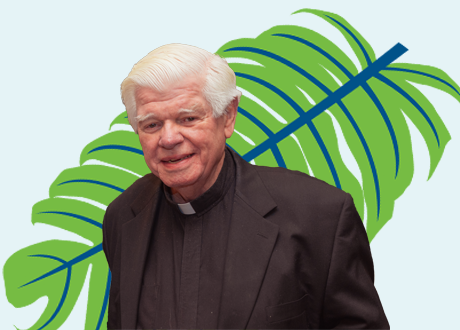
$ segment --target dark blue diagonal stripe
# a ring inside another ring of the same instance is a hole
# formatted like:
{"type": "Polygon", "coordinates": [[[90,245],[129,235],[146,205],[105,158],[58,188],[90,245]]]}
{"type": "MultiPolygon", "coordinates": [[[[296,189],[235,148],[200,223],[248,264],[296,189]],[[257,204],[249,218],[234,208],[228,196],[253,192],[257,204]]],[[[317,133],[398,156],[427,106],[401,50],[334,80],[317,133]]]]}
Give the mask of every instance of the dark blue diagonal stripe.
{"type": "MultiPolygon", "coordinates": [[[[238,107],[238,112],[247,118],[251,121],[263,131],[269,138],[275,134],[264,124],[258,119],[254,116],[245,110],[240,107],[238,107]]],[[[278,166],[286,168],[286,165],[284,160],[277,145],[276,144],[272,144],[270,148],[278,164],[278,166]]]]}
{"type": "Polygon", "coordinates": [[[108,277],[105,291],[104,298],[101,310],[98,320],[97,327],[96,325],[96,330],[99,330],[102,324],[102,322],[104,318],[108,303],[109,299],[110,286],[111,282],[111,272],[109,269],[108,273],[108,277]]]}
{"type": "Polygon", "coordinates": [[[338,89],[333,93],[317,104],[307,112],[303,114],[279,131],[272,137],[263,142],[244,155],[243,159],[250,160],[255,158],[264,152],[270,147],[272,143],[277,143],[285,138],[294,132],[306,123],[313,120],[317,116],[339,101],[368,80],[379,73],[382,69],[406,52],[408,49],[399,43],[391,49],[352,79],[338,89]]]}
{"type": "Polygon", "coordinates": [[[71,213],[66,212],[52,211],[48,211],[44,212],[37,213],[39,214],[57,214],[69,216],[77,219],[82,220],[86,222],[96,226],[100,228],[102,228],[102,224],[96,221],[86,217],[79,215],[71,213]]]}
{"type": "Polygon", "coordinates": [[[61,185],[71,183],[90,183],[103,186],[122,192],[125,190],[123,189],[118,187],[104,182],[93,180],[78,179],[76,180],[71,180],[63,182],[58,184],[58,186],[61,185]]]}
{"type": "Polygon", "coordinates": [[[261,55],[271,58],[289,67],[297,72],[309,80],[319,88],[326,94],[329,95],[332,91],[323,84],[316,78],[297,65],[286,59],[280,56],[275,54],[258,48],[250,47],[235,47],[226,50],[223,52],[236,51],[242,51],[251,53],[255,53],[261,55]]]}
{"type": "Polygon", "coordinates": [[[422,115],[423,116],[430,126],[436,138],[439,148],[440,144],[440,143],[437,131],[433,123],[423,108],[405,91],[391,80],[380,74],[379,74],[375,77],[392,88],[408,100],[422,115]]]}
{"type": "Polygon", "coordinates": [[[367,83],[363,84],[363,88],[370,97],[374,103],[377,107],[383,119],[390,134],[393,146],[395,157],[396,169],[395,174],[395,178],[397,177],[399,169],[400,159],[399,147],[396,136],[395,131],[391,122],[383,106],[378,98],[370,87],[367,83]]]}
{"type": "Polygon", "coordinates": [[[349,111],[344,104],[343,104],[341,100],[338,104],[352,125],[360,140],[361,144],[362,144],[366,154],[366,156],[370,164],[376,192],[377,206],[377,221],[379,216],[380,210],[380,186],[377,172],[374,161],[366,140],[359,127],[349,111]]]}
{"type": "Polygon", "coordinates": [[[63,263],[62,265],[57,267],[54,269],[35,279],[21,286],[22,287],[26,286],[45,278],[50,276],[63,270],[64,269],[69,268],[78,263],[96,254],[101,251],[102,251],[102,243],[90,249],[71,260],[63,263]]]}
{"type": "Polygon", "coordinates": [[[89,153],[86,154],[89,154],[96,151],[103,150],[119,150],[132,152],[143,156],[144,155],[142,150],[131,147],[120,145],[111,144],[109,145],[105,145],[97,147],[87,152],[89,153]]]}
{"type": "Polygon", "coordinates": [[[293,35],[278,33],[280,34],[274,34],[271,36],[277,36],[287,38],[301,43],[315,50],[319,53],[324,56],[337,66],[344,74],[346,74],[349,79],[353,79],[353,75],[342,64],[331,55],[320,47],[302,38],[293,35]]]}
{"type": "MultiPolygon", "coordinates": [[[[395,132],[386,112],[378,99],[375,94],[370,88],[367,83],[362,85],[365,91],[371,98],[376,105],[383,118],[386,125],[390,133],[395,153],[396,165],[396,172],[395,177],[397,176],[399,168],[399,148],[396,137],[395,132]]],[[[291,39],[302,43],[311,48],[315,50],[335,64],[337,67],[351,79],[353,76],[343,65],[327,52],[322,49],[314,44],[303,39],[298,37],[286,34],[273,34],[273,36],[279,36],[291,39]]]]}
{"type": "MultiPolygon", "coordinates": [[[[366,93],[369,95],[376,105],[382,116],[390,133],[391,138],[393,143],[393,147],[395,152],[396,166],[396,173],[395,177],[397,176],[399,169],[399,148],[396,137],[395,132],[386,112],[378,99],[375,94],[370,88],[367,83],[363,85],[363,86],[366,93]]],[[[298,37],[286,34],[273,34],[273,36],[279,36],[291,39],[302,43],[311,48],[315,50],[327,58],[332,62],[344,73],[351,79],[353,76],[343,65],[332,56],[321,48],[310,42],[298,37]]]]}
{"type": "Polygon", "coordinates": [[[451,84],[447,81],[443,79],[433,75],[423,72],[415,70],[399,68],[387,67],[389,68],[385,68],[384,71],[398,71],[412,73],[428,77],[436,80],[448,86],[452,89],[458,94],[460,95],[460,92],[451,84]]]}
{"type": "Polygon", "coordinates": [[[369,66],[372,62],[367,52],[362,44],[352,31],[350,30],[344,25],[335,19],[327,15],[324,15],[329,18],[335,22],[340,26],[353,38],[360,48],[364,55],[367,63],[368,65],[369,66]]]}

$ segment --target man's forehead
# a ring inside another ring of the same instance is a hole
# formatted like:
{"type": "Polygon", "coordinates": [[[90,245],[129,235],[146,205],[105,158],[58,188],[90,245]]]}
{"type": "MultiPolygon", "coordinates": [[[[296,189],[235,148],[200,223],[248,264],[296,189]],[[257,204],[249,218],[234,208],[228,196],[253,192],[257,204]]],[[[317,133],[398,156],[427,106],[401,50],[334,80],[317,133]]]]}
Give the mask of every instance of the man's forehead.
{"type": "Polygon", "coordinates": [[[138,106],[150,103],[159,103],[161,102],[166,103],[170,102],[183,103],[187,103],[188,100],[194,99],[196,104],[198,99],[203,99],[203,95],[200,86],[196,84],[183,84],[178,85],[174,85],[159,91],[148,87],[137,87],[135,94],[136,102],[138,106]]]}

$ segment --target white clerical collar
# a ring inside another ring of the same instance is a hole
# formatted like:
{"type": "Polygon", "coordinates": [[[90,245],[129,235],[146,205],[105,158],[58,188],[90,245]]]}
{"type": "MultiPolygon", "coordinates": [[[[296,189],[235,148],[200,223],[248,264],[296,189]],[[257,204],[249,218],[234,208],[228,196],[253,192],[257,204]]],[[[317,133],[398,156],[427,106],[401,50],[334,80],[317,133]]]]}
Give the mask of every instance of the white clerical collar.
{"type": "Polygon", "coordinates": [[[177,204],[179,208],[182,213],[188,215],[195,214],[196,212],[192,206],[190,202],[182,204],[177,204]]]}

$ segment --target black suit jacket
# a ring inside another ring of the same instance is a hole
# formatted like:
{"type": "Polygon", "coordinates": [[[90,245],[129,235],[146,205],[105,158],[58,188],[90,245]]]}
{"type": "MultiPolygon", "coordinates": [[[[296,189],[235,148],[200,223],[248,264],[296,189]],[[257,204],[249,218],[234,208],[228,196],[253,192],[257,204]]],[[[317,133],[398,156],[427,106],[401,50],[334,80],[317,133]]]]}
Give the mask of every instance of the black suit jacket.
{"type": "MultiPolygon", "coordinates": [[[[233,151],[236,167],[236,189],[224,273],[224,278],[218,327],[230,329],[241,328],[390,328],[373,283],[374,279],[373,264],[366,232],[349,194],[303,173],[284,169],[250,165],[233,151]]],[[[103,246],[112,274],[108,321],[108,329],[135,329],[143,273],[161,186],[160,179],[150,174],[137,181],[109,205],[103,223],[103,246]]]]}

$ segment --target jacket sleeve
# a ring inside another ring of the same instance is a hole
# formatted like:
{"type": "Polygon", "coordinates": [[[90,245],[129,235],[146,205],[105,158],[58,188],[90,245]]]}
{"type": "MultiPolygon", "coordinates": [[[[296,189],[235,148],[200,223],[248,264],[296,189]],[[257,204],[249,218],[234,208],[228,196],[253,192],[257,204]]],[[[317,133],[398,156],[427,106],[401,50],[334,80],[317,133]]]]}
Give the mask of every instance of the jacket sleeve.
{"type": "Polygon", "coordinates": [[[330,329],[386,329],[390,328],[374,284],[374,274],[373,263],[369,244],[365,229],[351,197],[347,194],[336,230],[322,312],[320,327],[330,329]]]}
{"type": "Polygon", "coordinates": [[[111,279],[109,296],[108,313],[107,330],[116,329],[120,329],[121,326],[119,322],[120,318],[118,314],[119,308],[119,288],[117,284],[118,283],[116,273],[114,275],[114,271],[113,259],[114,257],[113,252],[116,242],[116,238],[112,234],[110,216],[110,204],[105,214],[102,226],[103,238],[102,245],[103,243],[103,250],[106,256],[107,261],[111,272],[111,279]]]}

